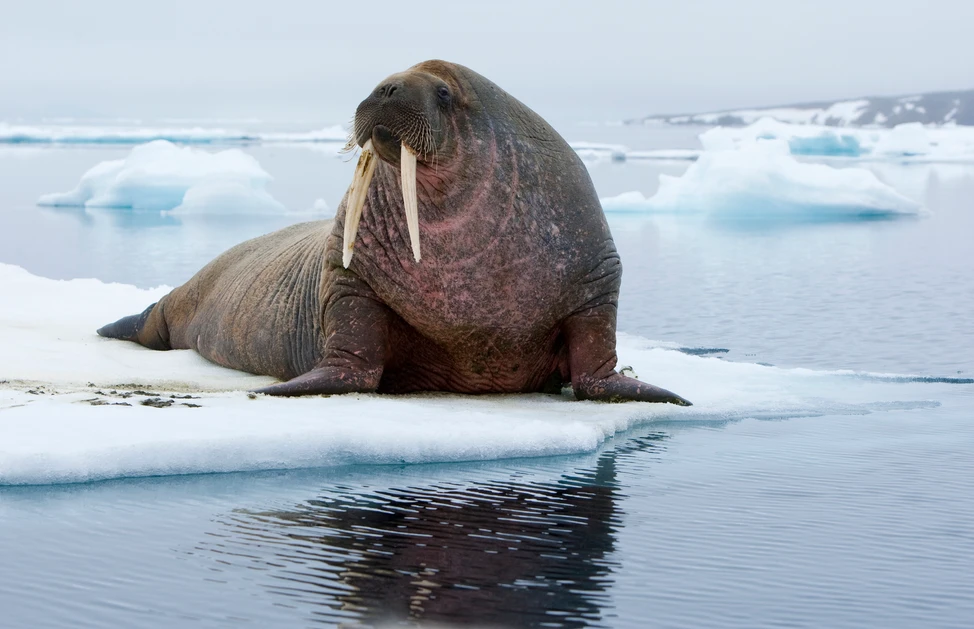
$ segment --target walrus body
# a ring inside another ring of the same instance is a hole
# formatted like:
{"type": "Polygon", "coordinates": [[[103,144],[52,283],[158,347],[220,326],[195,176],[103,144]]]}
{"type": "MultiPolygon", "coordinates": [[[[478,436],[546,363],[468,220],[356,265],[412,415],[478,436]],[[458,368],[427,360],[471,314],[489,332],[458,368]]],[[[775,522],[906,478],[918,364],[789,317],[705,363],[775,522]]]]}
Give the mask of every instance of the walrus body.
{"type": "Polygon", "coordinates": [[[272,394],[439,391],[478,393],[553,391],[570,382],[578,399],[635,400],[689,404],[678,395],[615,373],[615,328],[621,264],[589,175],[575,152],[539,116],[488,80],[462,66],[431,60],[387,79],[357,108],[354,141],[378,156],[360,208],[349,207],[356,182],[339,207],[335,221],[303,223],[245,242],[227,251],[142,314],[126,317],[99,330],[100,335],[131,340],[154,349],[193,349],[217,364],[286,380],[262,391],[272,394]],[[407,155],[413,154],[421,250],[403,212],[407,155]],[[356,235],[345,228],[361,216],[356,235]]]}

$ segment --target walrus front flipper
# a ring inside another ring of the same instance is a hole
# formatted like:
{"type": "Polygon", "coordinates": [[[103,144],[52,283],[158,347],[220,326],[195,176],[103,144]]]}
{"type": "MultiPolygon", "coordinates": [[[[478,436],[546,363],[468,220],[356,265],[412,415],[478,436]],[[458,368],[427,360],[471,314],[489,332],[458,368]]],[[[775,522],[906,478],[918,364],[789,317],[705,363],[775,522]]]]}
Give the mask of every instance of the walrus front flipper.
{"type": "Polygon", "coordinates": [[[272,395],[289,396],[375,392],[379,387],[389,350],[390,309],[376,298],[367,285],[351,273],[342,270],[335,272],[333,290],[340,295],[331,302],[325,312],[325,335],[327,339],[323,357],[313,369],[288,381],[262,388],[254,392],[272,395]]]}
{"type": "Polygon", "coordinates": [[[617,373],[615,367],[617,360],[616,354],[615,321],[616,307],[614,303],[606,303],[567,318],[563,328],[568,346],[572,387],[577,399],[613,402],[640,401],[691,406],[691,402],[672,392],[617,373]]]}
{"type": "Polygon", "coordinates": [[[164,339],[162,334],[144,334],[147,322],[159,302],[152,304],[139,314],[124,317],[113,323],[108,324],[98,329],[97,334],[103,337],[130,341],[138,343],[151,349],[164,350],[171,349],[168,343],[168,333],[164,339]]]}

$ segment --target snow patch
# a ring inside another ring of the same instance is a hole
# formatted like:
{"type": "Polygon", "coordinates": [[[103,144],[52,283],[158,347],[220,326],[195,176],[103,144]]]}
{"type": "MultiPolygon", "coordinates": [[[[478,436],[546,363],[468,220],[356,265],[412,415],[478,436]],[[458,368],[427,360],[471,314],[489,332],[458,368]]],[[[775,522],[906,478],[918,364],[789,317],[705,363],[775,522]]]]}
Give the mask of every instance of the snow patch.
{"type": "Polygon", "coordinates": [[[134,147],[125,159],[102,161],[85,173],[76,188],[69,192],[42,195],[37,203],[43,206],[70,206],[173,211],[177,213],[260,213],[281,211],[284,207],[264,189],[272,179],[253,157],[238,149],[230,149],[212,153],[194,147],[180,147],[164,139],[134,147]]]}
{"type": "Polygon", "coordinates": [[[0,309],[0,475],[0,485],[67,483],[125,477],[275,469],[354,464],[392,464],[479,460],[589,452],[614,433],[648,422],[735,420],[747,417],[778,418],[833,413],[866,413],[877,409],[930,407],[929,389],[909,389],[910,385],[841,374],[782,369],[693,356],[623,334],[619,338],[620,365],[630,365],[640,377],[683,394],[697,404],[689,408],[641,403],[609,404],[573,401],[568,396],[530,395],[465,396],[436,394],[404,396],[356,395],[286,399],[248,396],[245,392],[272,380],[214,366],[192,351],[155,352],[131,343],[98,338],[93,331],[100,325],[142,310],[169,290],[164,287],[148,290],[90,280],[55,281],[34,276],[17,267],[0,264],[0,290],[5,298],[0,309]],[[905,394],[915,400],[877,406],[871,401],[896,399],[905,394]]]}

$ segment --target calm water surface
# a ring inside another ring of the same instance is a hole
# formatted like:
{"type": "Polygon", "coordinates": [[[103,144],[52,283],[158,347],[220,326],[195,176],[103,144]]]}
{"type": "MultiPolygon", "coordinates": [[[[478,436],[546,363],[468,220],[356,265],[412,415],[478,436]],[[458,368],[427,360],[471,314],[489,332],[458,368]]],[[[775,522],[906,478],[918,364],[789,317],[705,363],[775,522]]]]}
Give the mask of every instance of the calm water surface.
{"type": "MultiPolygon", "coordinates": [[[[125,480],[73,486],[0,489],[0,627],[344,626],[398,624],[522,627],[974,627],[974,384],[931,388],[936,409],[690,426],[656,424],[617,437],[586,456],[471,464],[337,468],[312,471],[125,480]]],[[[610,221],[625,267],[619,329],[683,345],[727,349],[726,359],[814,369],[853,369],[937,377],[974,378],[974,253],[974,166],[873,164],[879,176],[933,211],[922,220],[779,226],[733,226],[670,216],[615,216],[610,221]]],[[[141,285],[178,284],[230,244],[305,218],[297,214],[271,219],[166,219],[156,214],[36,208],[38,195],[73,188],[82,172],[101,160],[125,156],[127,148],[0,148],[0,260],[52,278],[92,277],[141,285]]],[[[353,163],[305,148],[248,147],[275,178],[271,193],[293,212],[308,210],[319,197],[334,207],[349,182],[353,163]]],[[[600,196],[656,189],[659,173],[681,174],[687,163],[603,163],[590,166],[600,196]]],[[[564,132],[568,139],[622,143],[637,148],[693,148],[693,131],[581,127],[564,132]]]]}

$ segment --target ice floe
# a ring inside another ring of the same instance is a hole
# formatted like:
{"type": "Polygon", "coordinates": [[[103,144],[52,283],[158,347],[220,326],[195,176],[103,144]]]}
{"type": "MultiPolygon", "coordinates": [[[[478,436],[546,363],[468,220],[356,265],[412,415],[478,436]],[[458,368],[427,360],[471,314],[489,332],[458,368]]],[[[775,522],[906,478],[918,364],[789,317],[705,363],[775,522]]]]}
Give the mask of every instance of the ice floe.
{"type": "Polygon", "coordinates": [[[791,154],[787,144],[780,140],[758,140],[734,150],[708,150],[680,177],[661,174],[659,190],[648,200],[637,192],[601,200],[606,212],[638,211],[706,214],[722,220],[791,221],[826,221],[916,215],[922,212],[921,206],[880,181],[872,172],[858,168],[835,168],[827,165],[799,162],[791,154]]]}
{"type": "Polygon", "coordinates": [[[787,142],[792,154],[822,156],[845,156],[856,157],[864,153],[860,137],[855,130],[813,125],[787,124],[771,118],[762,118],[749,126],[741,128],[717,127],[704,132],[698,137],[705,150],[722,150],[737,149],[754,143],[759,140],[780,139],[787,142]]]}
{"type": "Polygon", "coordinates": [[[157,140],[133,148],[125,159],[102,161],[86,172],[75,189],[69,192],[43,195],[37,202],[43,206],[69,206],[171,211],[182,214],[223,213],[265,213],[282,211],[283,207],[265,189],[271,178],[255,158],[236,148],[213,152],[186,146],[178,146],[166,140],[157,140]]]}
{"type": "Polygon", "coordinates": [[[632,150],[625,145],[584,142],[570,142],[570,146],[580,157],[585,163],[596,163],[609,161],[616,162],[622,162],[633,160],[682,161],[692,161],[700,155],[700,149],[666,149],[632,150]]]}
{"type": "Polygon", "coordinates": [[[304,132],[252,131],[214,127],[154,127],[120,126],[58,125],[13,125],[0,122],[0,144],[140,144],[156,140],[164,140],[184,144],[241,144],[264,143],[345,143],[349,134],[340,125],[304,132]]]}
{"type": "Polygon", "coordinates": [[[393,464],[477,460],[590,452],[612,434],[653,421],[730,421],[748,417],[775,418],[932,407],[938,386],[836,373],[782,369],[691,355],[635,337],[619,335],[620,360],[640,377],[682,393],[696,403],[690,408],[639,403],[611,404],[572,401],[569,396],[531,395],[469,396],[435,394],[404,396],[360,395],[282,399],[248,395],[246,391],[271,380],[211,365],[192,351],[155,352],[130,343],[97,338],[97,326],[140,310],[169,290],[164,287],[148,290],[90,280],[57,281],[36,277],[18,267],[0,264],[0,348],[0,485],[80,482],[123,477],[293,468],[353,464],[393,464]]]}
{"type": "Polygon", "coordinates": [[[583,161],[589,162],[609,160],[614,161],[625,161],[629,149],[623,145],[577,141],[569,143],[571,148],[581,157],[583,161]]]}
{"type": "Polygon", "coordinates": [[[918,123],[903,123],[891,129],[859,129],[785,123],[771,118],[763,118],[745,127],[715,127],[700,134],[700,140],[705,150],[724,150],[740,148],[765,139],[777,139],[787,142],[792,154],[816,157],[845,157],[866,160],[891,160],[909,162],[974,162],[974,127],[926,127],[918,123]]]}

